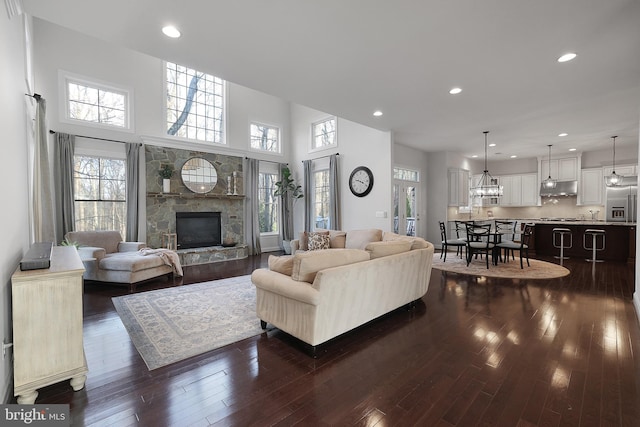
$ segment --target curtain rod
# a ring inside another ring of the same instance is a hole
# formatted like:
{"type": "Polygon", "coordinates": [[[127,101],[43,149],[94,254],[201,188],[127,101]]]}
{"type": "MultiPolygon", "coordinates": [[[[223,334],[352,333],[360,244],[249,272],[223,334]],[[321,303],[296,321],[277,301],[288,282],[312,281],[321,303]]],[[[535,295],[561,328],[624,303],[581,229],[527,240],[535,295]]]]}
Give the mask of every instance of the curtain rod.
{"type": "MultiPolygon", "coordinates": [[[[82,135],[74,135],[74,136],[82,138],[86,138],[90,139],[106,141],[120,143],[129,143],[129,142],[117,140],[102,138],[95,137],[82,135]]],[[[53,130],[49,130],[50,135],[51,134],[56,134],[57,132],[53,130]]],[[[141,143],[137,143],[141,146],[144,145],[141,143]]]]}
{"type": "MultiPolygon", "coordinates": [[[[278,164],[282,164],[281,162],[275,161],[265,160],[257,159],[258,161],[263,162],[268,162],[278,164]]],[[[245,155],[245,159],[252,159],[250,158],[246,156],[245,155]]],[[[283,163],[286,165],[288,165],[288,163],[283,163]]]]}
{"type": "Polygon", "coordinates": [[[41,99],[41,95],[36,93],[30,94],[25,93],[26,96],[32,97],[39,101],[41,99]]]}
{"type": "MultiPolygon", "coordinates": [[[[327,155],[318,157],[311,159],[308,160],[316,160],[328,157],[330,157],[334,154],[329,154],[331,155],[327,155]]],[[[335,153],[336,156],[339,156],[339,153],[335,153]]],[[[304,162],[303,160],[302,162],[304,162]]]]}

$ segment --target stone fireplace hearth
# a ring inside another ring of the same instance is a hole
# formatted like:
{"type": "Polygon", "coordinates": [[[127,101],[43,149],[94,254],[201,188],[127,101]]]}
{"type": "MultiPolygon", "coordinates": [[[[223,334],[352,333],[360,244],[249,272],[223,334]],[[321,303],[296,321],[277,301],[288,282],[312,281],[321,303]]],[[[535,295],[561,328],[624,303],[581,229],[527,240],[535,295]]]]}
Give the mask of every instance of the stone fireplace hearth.
{"type": "Polygon", "coordinates": [[[244,237],[244,189],[242,185],[242,157],[145,145],[147,194],[146,201],[147,246],[157,248],[162,247],[163,234],[176,233],[176,212],[220,212],[221,232],[221,242],[236,242],[235,246],[230,247],[214,246],[199,248],[178,249],[183,266],[248,257],[248,252],[244,237]],[[191,192],[183,183],[180,176],[181,167],[189,158],[202,157],[214,165],[218,175],[217,185],[209,193],[199,194],[191,192]],[[171,193],[162,193],[162,178],[159,174],[160,168],[166,164],[172,165],[174,172],[171,181],[171,193]],[[227,195],[227,179],[236,171],[239,178],[237,185],[238,195],[227,195]]]}

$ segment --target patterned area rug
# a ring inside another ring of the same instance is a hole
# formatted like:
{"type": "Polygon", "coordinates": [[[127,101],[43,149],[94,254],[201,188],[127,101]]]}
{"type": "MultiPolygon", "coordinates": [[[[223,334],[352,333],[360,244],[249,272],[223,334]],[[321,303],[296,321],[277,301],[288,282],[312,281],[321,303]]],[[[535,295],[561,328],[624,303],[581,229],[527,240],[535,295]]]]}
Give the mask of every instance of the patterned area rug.
{"type": "Polygon", "coordinates": [[[508,262],[501,262],[496,266],[489,262],[489,269],[486,268],[486,262],[484,258],[473,259],[469,266],[466,265],[466,260],[460,258],[453,252],[449,252],[445,263],[440,257],[440,253],[435,253],[433,261],[433,268],[449,272],[479,276],[503,278],[534,279],[548,279],[562,277],[571,273],[567,268],[556,264],[529,258],[530,268],[526,263],[526,259],[523,259],[524,268],[520,269],[520,262],[517,254],[515,259],[508,262]]]}
{"type": "Polygon", "coordinates": [[[255,311],[256,303],[256,292],[249,275],[231,278],[152,291],[112,298],[113,303],[130,337],[147,366],[151,370],[263,333],[255,311]]]}

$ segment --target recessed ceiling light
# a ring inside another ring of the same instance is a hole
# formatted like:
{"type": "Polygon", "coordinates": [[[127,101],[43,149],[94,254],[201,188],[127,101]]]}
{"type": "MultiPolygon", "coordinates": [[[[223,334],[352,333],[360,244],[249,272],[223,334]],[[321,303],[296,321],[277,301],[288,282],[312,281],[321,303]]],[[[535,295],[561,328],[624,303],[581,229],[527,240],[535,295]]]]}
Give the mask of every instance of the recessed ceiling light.
{"type": "Polygon", "coordinates": [[[566,53],[558,58],[557,61],[562,63],[563,62],[567,62],[573,60],[577,55],[574,53],[566,53]]]}
{"type": "Polygon", "coordinates": [[[454,87],[448,92],[453,95],[458,94],[462,92],[462,89],[458,87],[454,87]]]}
{"type": "Polygon", "coordinates": [[[382,111],[378,110],[374,112],[373,115],[373,116],[378,117],[382,116],[383,115],[382,111]]]}
{"type": "Polygon", "coordinates": [[[162,32],[167,36],[171,38],[179,38],[181,35],[180,31],[175,27],[171,25],[162,28],[162,32]]]}
{"type": "Polygon", "coordinates": [[[470,157],[475,158],[479,157],[477,156],[479,155],[473,155],[470,157]]]}
{"type": "Polygon", "coordinates": [[[510,158],[517,158],[517,155],[511,155],[510,158]]]}
{"type": "Polygon", "coordinates": [[[490,145],[489,143],[489,147],[494,147],[497,145],[495,143],[491,143],[490,145]]]}
{"type": "Polygon", "coordinates": [[[570,148],[568,151],[572,152],[578,150],[575,148],[570,148]]]}
{"type": "Polygon", "coordinates": [[[563,137],[568,136],[568,133],[563,132],[563,133],[558,134],[559,137],[563,137]]]}

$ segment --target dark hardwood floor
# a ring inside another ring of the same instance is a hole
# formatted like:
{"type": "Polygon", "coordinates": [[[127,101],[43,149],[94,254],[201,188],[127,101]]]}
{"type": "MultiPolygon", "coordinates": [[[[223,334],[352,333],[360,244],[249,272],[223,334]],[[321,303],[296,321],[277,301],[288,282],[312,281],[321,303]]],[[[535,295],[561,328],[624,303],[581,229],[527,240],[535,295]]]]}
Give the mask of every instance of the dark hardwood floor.
{"type": "MultiPolygon", "coordinates": [[[[640,329],[632,303],[634,265],[608,262],[593,266],[581,259],[569,259],[563,264],[572,271],[568,277],[550,280],[480,279],[433,270],[428,293],[414,309],[402,308],[322,346],[316,359],[310,357],[298,341],[276,330],[150,372],[135,349],[112,304],[111,297],[129,293],[125,287],[85,283],[85,347],[89,369],[85,390],[74,393],[67,381],[41,389],[36,403],[70,403],[73,425],[219,426],[412,426],[640,426],[640,329]]],[[[266,265],[267,255],[241,260],[185,268],[185,276],[175,286],[251,273],[256,268],[266,265]]],[[[162,279],[138,286],[136,293],[174,285],[171,280],[162,279]]]]}

